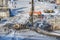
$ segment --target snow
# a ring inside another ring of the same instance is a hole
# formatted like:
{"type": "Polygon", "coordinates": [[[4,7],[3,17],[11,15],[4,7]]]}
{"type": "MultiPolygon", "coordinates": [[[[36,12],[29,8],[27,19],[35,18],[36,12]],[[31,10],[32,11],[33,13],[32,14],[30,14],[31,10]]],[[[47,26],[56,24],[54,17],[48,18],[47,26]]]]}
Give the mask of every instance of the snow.
{"type": "MultiPolygon", "coordinates": [[[[26,24],[24,23],[28,22],[29,16],[30,18],[29,13],[26,12],[29,12],[31,9],[31,3],[30,5],[28,1],[24,2],[26,1],[23,2],[23,0],[19,1],[17,1],[17,3],[13,6],[16,6],[16,10],[18,8],[24,7],[28,7],[25,9],[21,9],[17,11],[23,10],[25,12],[21,13],[16,14],[14,17],[4,18],[8,21],[4,22],[4,24],[9,23],[19,23],[26,24]]],[[[18,39],[16,40],[20,40],[18,38],[24,39],[27,40],[31,39],[32,40],[59,40],[55,37],[52,37],[40,34],[39,34],[34,31],[28,30],[24,30],[20,31],[20,33],[16,31],[13,30],[10,34],[9,34],[4,37],[15,37],[16,39],[14,40],[18,39]]],[[[50,9],[54,9],[55,5],[54,3],[51,8],[51,5],[49,5],[50,3],[49,4],[45,3],[40,2],[42,3],[38,2],[40,3],[36,2],[34,6],[35,6],[35,10],[38,11],[42,11],[42,12],[44,15],[43,10],[47,8],[47,10],[49,8],[50,9]],[[41,5],[42,5],[42,6],[41,7],[41,5]],[[44,8],[44,6],[45,6],[45,7],[44,8]],[[49,7],[47,7],[47,6],[48,6],[49,7]]],[[[11,7],[9,3],[10,8],[9,6],[10,9],[12,6],[11,7]]],[[[58,13],[58,12],[59,11],[55,12],[58,13]]],[[[1,24],[0,24],[1,26],[3,25],[1,24]]],[[[53,12],[53,14],[54,14],[54,13],[53,12]]],[[[46,14],[45,13],[45,15],[46,15],[46,14]]]]}
{"type": "Polygon", "coordinates": [[[16,30],[16,32],[14,31],[8,35],[4,36],[7,37],[14,37],[19,40],[18,38],[25,39],[30,39],[34,40],[32,39],[39,40],[57,40],[56,37],[51,37],[53,36],[50,37],[45,35],[39,34],[33,31],[26,29],[24,30],[20,30],[20,32],[19,34],[16,30]]]}

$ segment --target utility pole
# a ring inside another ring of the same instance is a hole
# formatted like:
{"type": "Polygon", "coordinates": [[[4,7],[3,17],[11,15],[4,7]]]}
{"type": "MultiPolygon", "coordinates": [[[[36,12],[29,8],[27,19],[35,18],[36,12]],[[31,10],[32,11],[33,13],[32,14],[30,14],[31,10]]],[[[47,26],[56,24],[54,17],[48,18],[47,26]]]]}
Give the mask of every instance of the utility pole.
{"type": "Polygon", "coordinates": [[[31,21],[33,27],[33,19],[34,7],[34,0],[32,0],[31,3],[31,21]]]}

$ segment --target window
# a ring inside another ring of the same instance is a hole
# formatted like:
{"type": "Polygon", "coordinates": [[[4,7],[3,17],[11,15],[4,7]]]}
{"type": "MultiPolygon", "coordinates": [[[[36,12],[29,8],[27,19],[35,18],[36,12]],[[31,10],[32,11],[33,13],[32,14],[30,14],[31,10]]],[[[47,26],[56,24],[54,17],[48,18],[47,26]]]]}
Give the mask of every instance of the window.
{"type": "Polygon", "coordinates": [[[43,0],[39,0],[37,1],[43,2],[43,0]]]}
{"type": "Polygon", "coordinates": [[[0,8],[3,4],[3,0],[0,0],[0,8]]]}

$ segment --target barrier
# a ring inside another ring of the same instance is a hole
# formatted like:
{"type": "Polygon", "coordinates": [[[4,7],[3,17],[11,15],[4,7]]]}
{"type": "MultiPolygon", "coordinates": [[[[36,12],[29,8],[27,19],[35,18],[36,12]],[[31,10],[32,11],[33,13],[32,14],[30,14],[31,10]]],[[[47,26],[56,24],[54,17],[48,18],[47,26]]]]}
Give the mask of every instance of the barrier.
{"type": "MultiPolygon", "coordinates": [[[[34,10],[33,15],[41,15],[43,13],[40,11],[35,11],[34,10]]],[[[33,12],[29,12],[31,16],[31,14],[33,12]]]]}

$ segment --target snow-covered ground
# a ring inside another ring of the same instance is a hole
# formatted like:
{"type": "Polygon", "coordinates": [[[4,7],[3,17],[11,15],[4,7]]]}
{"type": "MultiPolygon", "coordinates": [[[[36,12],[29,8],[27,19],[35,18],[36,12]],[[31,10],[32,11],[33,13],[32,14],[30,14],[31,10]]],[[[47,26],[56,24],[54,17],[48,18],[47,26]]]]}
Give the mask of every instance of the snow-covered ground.
{"type": "Polygon", "coordinates": [[[2,37],[5,37],[1,39],[3,39],[7,40],[5,39],[9,40],[6,38],[10,38],[10,40],[12,40],[14,40],[12,38],[15,38],[15,40],[20,40],[20,39],[24,40],[22,39],[27,40],[57,40],[56,37],[48,36],[36,33],[36,32],[26,29],[22,30],[20,30],[20,33],[16,31],[14,31],[9,34],[5,36],[2,37]]]}
{"type": "MultiPolygon", "coordinates": [[[[60,40],[57,37],[50,37],[50,36],[46,36],[46,35],[39,34],[35,32],[30,30],[24,30],[22,32],[19,33],[19,32],[12,31],[12,32],[4,37],[15,37],[15,40],[20,40],[18,38],[25,39],[25,40],[60,40]]],[[[16,4],[14,6],[16,6],[16,10],[18,8],[26,7],[25,9],[19,9],[19,12],[21,10],[25,12],[29,12],[31,10],[31,4],[29,4],[29,1],[28,2],[27,1],[26,2],[25,1],[23,2],[23,1],[17,1],[16,4]]],[[[42,11],[42,10],[47,8],[47,9],[54,9],[54,7],[57,6],[54,3],[51,8],[51,5],[49,5],[50,3],[48,4],[47,3],[42,3],[42,2],[40,3],[40,2],[37,2],[34,5],[35,6],[35,11],[42,11]],[[46,5],[44,6],[44,5],[46,5]],[[41,6],[42,5],[42,6],[41,6]],[[49,6],[48,5],[49,5],[49,6]],[[48,6],[48,7],[47,7],[48,6]]],[[[8,21],[4,23],[8,23],[11,22],[12,24],[13,22],[25,22],[27,19],[29,19],[29,15],[27,14],[26,15],[24,14],[24,16],[22,17],[20,14],[16,14],[17,17],[14,18],[14,17],[13,18],[6,18],[8,21]],[[20,20],[19,16],[21,16],[22,17],[22,20],[20,20]],[[25,18],[23,19],[23,17],[27,17],[27,19],[25,20],[25,18]]],[[[44,14],[44,13],[42,12],[44,14]]],[[[5,39],[6,40],[6,38],[5,39]]],[[[3,38],[2,39],[3,39],[3,38]]]]}

